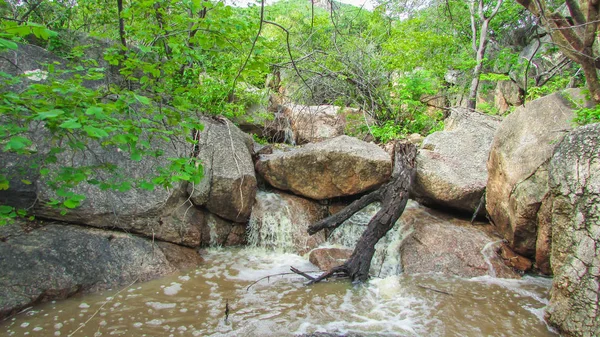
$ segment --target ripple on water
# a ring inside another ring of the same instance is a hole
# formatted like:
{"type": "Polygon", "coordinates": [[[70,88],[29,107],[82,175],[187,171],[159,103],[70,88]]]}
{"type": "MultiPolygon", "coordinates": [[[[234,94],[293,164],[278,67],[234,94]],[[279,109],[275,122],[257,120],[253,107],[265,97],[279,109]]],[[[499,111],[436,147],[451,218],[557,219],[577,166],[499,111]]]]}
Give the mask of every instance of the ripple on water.
{"type": "Polygon", "coordinates": [[[297,334],[320,332],[353,333],[399,336],[536,336],[554,336],[543,321],[543,309],[547,304],[547,293],[551,281],[543,279],[502,280],[486,277],[469,280],[432,275],[410,276],[393,276],[372,280],[365,285],[354,286],[345,281],[333,281],[306,287],[304,278],[289,272],[290,264],[304,271],[317,269],[304,258],[293,254],[270,254],[250,249],[237,250],[211,250],[204,256],[205,264],[198,269],[124,289],[60,301],[37,307],[10,320],[0,323],[0,335],[36,335],[34,329],[41,328],[37,335],[57,333],[67,336],[89,320],[77,334],[92,336],[99,332],[105,335],[134,336],[291,336],[297,334]],[[229,317],[225,320],[225,303],[230,308],[229,317]]]}

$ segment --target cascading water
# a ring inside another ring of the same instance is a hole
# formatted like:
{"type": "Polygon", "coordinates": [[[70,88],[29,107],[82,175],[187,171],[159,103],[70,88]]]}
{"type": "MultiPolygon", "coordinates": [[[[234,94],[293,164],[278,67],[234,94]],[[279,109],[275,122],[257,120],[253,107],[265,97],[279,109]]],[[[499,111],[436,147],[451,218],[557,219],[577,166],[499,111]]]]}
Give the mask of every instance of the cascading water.
{"type": "MultiPolygon", "coordinates": [[[[401,262],[400,247],[402,243],[411,233],[411,228],[400,218],[388,233],[379,241],[375,247],[376,250],[371,265],[371,274],[380,277],[385,277],[393,275],[397,275],[401,273],[401,262]]],[[[328,239],[331,244],[343,246],[349,248],[353,248],[366,228],[371,219],[381,208],[380,203],[373,203],[356,213],[331,233],[328,239]]],[[[417,203],[413,201],[409,201],[407,205],[407,209],[417,207],[417,203]]]]}
{"type": "Polygon", "coordinates": [[[493,264],[492,264],[491,260],[496,254],[495,250],[496,250],[497,245],[501,243],[502,241],[503,240],[500,240],[496,241],[490,242],[485,245],[481,251],[481,253],[483,256],[485,261],[488,266],[488,275],[494,278],[497,277],[497,274],[493,264]]]}
{"type": "MultiPolygon", "coordinates": [[[[550,281],[543,279],[507,280],[488,277],[465,279],[440,275],[400,275],[400,245],[409,233],[413,218],[398,221],[391,231],[378,243],[372,266],[373,275],[380,276],[361,286],[353,286],[347,282],[326,282],[307,287],[304,278],[289,272],[290,264],[302,270],[315,269],[305,258],[292,253],[308,239],[301,236],[312,219],[295,198],[260,190],[249,226],[248,239],[253,249],[210,249],[204,255],[205,263],[199,268],[150,282],[34,307],[15,317],[0,323],[0,334],[8,336],[113,336],[293,336],[326,332],[336,335],[385,336],[521,336],[543,337],[556,336],[545,324],[543,317],[550,281]]],[[[353,246],[380,205],[371,205],[354,216],[331,234],[329,244],[353,246]]],[[[443,221],[425,212],[413,212],[412,217],[426,217],[425,222],[443,221]]],[[[407,206],[408,211],[420,206],[411,200],[407,206]]],[[[481,254],[486,254],[490,248],[484,248],[481,254]]]]}
{"type": "Polygon", "coordinates": [[[253,211],[248,226],[248,245],[252,247],[259,247],[268,248],[284,252],[289,251],[293,248],[291,212],[288,203],[279,194],[262,191],[258,191],[253,211]]]}

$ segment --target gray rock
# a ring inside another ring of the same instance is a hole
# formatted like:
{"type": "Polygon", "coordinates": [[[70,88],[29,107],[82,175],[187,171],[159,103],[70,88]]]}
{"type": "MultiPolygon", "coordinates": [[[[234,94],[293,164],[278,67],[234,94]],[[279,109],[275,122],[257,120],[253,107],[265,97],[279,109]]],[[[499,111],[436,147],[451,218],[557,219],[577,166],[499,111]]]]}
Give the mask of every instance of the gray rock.
{"type": "Polygon", "coordinates": [[[537,265],[544,265],[548,257],[548,252],[536,252],[536,247],[538,228],[538,220],[547,217],[538,210],[549,210],[544,205],[547,201],[549,193],[547,182],[548,176],[546,165],[556,146],[572,127],[574,100],[578,101],[581,96],[579,90],[571,89],[561,93],[556,93],[528,103],[524,106],[518,108],[503,121],[495,135],[487,165],[489,176],[486,193],[486,208],[498,230],[509,242],[516,253],[529,257],[538,256],[537,265]]]}
{"type": "Polygon", "coordinates": [[[0,318],[16,312],[23,308],[39,302],[67,297],[77,293],[95,291],[121,286],[134,282],[141,282],[175,272],[178,267],[195,266],[202,260],[197,253],[190,249],[164,243],[157,245],[150,240],[137,237],[130,234],[53,223],[34,228],[41,224],[19,223],[0,227],[0,268],[3,272],[0,281],[0,318]]]}
{"type": "Polygon", "coordinates": [[[91,139],[86,140],[85,148],[80,151],[65,147],[63,152],[56,154],[56,162],[45,164],[50,173],[44,176],[39,176],[39,166],[49,155],[52,137],[42,123],[32,122],[28,136],[33,142],[30,155],[9,153],[0,153],[0,172],[10,179],[10,189],[0,192],[0,201],[8,205],[29,209],[33,215],[42,218],[59,220],[105,228],[116,228],[158,239],[197,247],[200,243],[200,231],[195,210],[185,196],[185,184],[177,182],[169,189],[158,186],[151,191],[137,187],[137,181],[148,180],[157,175],[161,167],[168,167],[171,163],[167,158],[188,157],[192,151],[192,145],[177,137],[168,142],[157,137],[144,139],[150,143],[151,148],[162,151],[162,155],[157,157],[149,155],[138,161],[131,160],[129,155],[115,147],[103,147],[98,141],[91,139]],[[56,192],[52,181],[63,169],[88,167],[91,174],[77,185],[67,191],[86,196],[79,206],[64,213],[60,209],[49,205],[52,200],[64,200],[56,192]],[[124,191],[102,188],[101,185],[88,183],[93,179],[100,183],[131,183],[131,189],[124,191]],[[97,167],[112,165],[114,170],[108,171],[97,167]]]}
{"type": "Polygon", "coordinates": [[[579,127],[567,135],[557,147],[549,163],[549,181],[552,198],[552,244],[551,265],[555,276],[551,293],[550,303],[547,310],[549,322],[558,327],[569,336],[600,336],[600,183],[600,123],[579,127]]]}
{"type": "Polygon", "coordinates": [[[294,139],[296,144],[303,144],[311,142],[317,142],[337,137],[343,135],[348,131],[352,134],[360,134],[360,126],[366,123],[370,125],[374,122],[370,116],[362,113],[359,109],[349,108],[340,109],[340,107],[330,105],[308,106],[296,104],[287,104],[283,106],[283,114],[288,120],[292,129],[294,139]]]}
{"type": "Polygon", "coordinates": [[[410,233],[401,247],[401,256],[403,272],[408,274],[425,273],[439,273],[462,277],[490,276],[504,278],[520,278],[518,274],[504,264],[496,252],[501,243],[501,239],[493,234],[493,228],[488,224],[479,223],[475,226],[471,225],[469,221],[450,217],[426,208],[410,206],[406,208],[400,220],[410,233]]]}
{"type": "Polygon", "coordinates": [[[189,185],[188,189],[192,202],[198,206],[205,206],[211,212],[223,218],[237,222],[244,222],[249,218],[257,188],[257,183],[251,154],[253,149],[253,142],[251,137],[245,134],[228,120],[217,120],[209,118],[200,118],[205,128],[199,133],[198,155],[204,168],[204,177],[198,186],[189,185]]]}
{"type": "Polygon", "coordinates": [[[339,196],[346,196],[361,193],[374,188],[385,182],[390,177],[392,166],[390,156],[383,150],[374,144],[364,142],[348,136],[341,136],[318,143],[311,143],[287,152],[282,152],[261,156],[256,164],[256,171],[271,185],[279,189],[291,191],[296,194],[318,200],[326,199],[339,196]]]}
{"type": "Polygon", "coordinates": [[[237,223],[221,218],[209,212],[205,212],[206,223],[203,227],[202,238],[202,242],[203,246],[217,247],[228,246],[238,246],[246,243],[246,224],[237,223]]]}
{"type": "Polygon", "coordinates": [[[500,125],[500,120],[494,117],[473,112],[460,108],[452,109],[450,116],[446,119],[444,131],[435,132],[424,139],[416,160],[417,173],[412,192],[415,199],[427,205],[446,207],[473,213],[479,204],[487,182],[487,172],[486,163],[495,130],[500,125]]]}
{"type": "MultiPolygon", "coordinates": [[[[86,70],[67,73],[62,72],[75,67],[67,60],[60,57],[38,46],[27,44],[18,43],[18,50],[8,50],[1,53],[0,62],[0,70],[13,76],[21,76],[21,82],[10,86],[10,90],[16,92],[20,92],[25,89],[31,84],[40,83],[46,83],[50,78],[67,79],[71,78],[75,74],[84,75],[86,70]],[[52,65],[54,72],[50,71],[49,65],[52,65]]],[[[96,60],[104,64],[94,68],[99,69],[105,65],[101,72],[105,78],[98,80],[85,80],[81,83],[84,87],[93,89],[101,87],[117,81],[123,81],[117,70],[110,72],[108,63],[103,59],[102,54],[97,56],[96,60]]]]}
{"type": "Polygon", "coordinates": [[[149,139],[152,149],[162,149],[163,153],[160,157],[145,156],[139,161],[131,160],[129,155],[114,147],[102,147],[98,143],[90,141],[84,151],[69,150],[57,155],[57,162],[49,165],[50,176],[42,177],[35,182],[38,201],[34,210],[34,216],[72,222],[105,228],[116,228],[126,231],[130,231],[163,240],[197,247],[200,242],[199,228],[195,222],[195,210],[185,197],[185,183],[177,182],[169,189],[159,186],[149,191],[134,185],[141,180],[148,180],[157,175],[159,169],[170,164],[169,158],[187,157],[192,151],[192,145],[176,138],[169,142],[156,138],[149,139]],[[83,182],[69,190],[75,193],[87,196],[80,206],[63,214],[57,209],[46,205],[57,196],[48,179],[53,173],[60,171],[61,167],[92,167],[106,164],[114,165],[115,170],[111,172],[96,169],[90,177],[101,182],[120,182],[133,181],[131,190],[118,191],[83,182]]]}

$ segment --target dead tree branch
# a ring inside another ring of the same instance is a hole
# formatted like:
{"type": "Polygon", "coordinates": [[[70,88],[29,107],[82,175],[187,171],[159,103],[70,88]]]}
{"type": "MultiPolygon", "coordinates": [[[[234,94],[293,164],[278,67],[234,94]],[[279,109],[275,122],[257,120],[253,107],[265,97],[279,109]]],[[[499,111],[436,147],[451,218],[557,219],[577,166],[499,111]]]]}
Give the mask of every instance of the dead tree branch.
{"type": "Polygon", "coordinates": [[[390,181],[377,190],[366,195],[351,204],[342,211],[319,222],[309,227],[308,231],[311,235],[325,228],[337,228],[348,218],[367,205],[375,201],[379,201],[383,204],[381,209],[370,221],[357,243],[351,256],[343,265],[334,267],[308,283],[310,284],[319,282],[337,274],[341,274],[349,276],[353,282],[357,281],[362,282],[368,279],[371,262],[377,242],[391,229],[402,214],[408,201],[409,191],[414,177],[416,150],[415,145],[408,143],[397,143],[395,147],[395,161],[394,170],[390,181]]]}

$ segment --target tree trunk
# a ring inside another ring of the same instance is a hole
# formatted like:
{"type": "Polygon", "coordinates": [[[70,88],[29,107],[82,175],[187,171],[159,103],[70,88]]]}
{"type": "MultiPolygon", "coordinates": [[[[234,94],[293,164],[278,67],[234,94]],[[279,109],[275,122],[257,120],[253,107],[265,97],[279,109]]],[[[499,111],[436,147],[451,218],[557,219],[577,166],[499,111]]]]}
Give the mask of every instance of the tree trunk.
{"type": "Polygon", "coordinates": [[[118,19],[119,27],[119,35],[121,43],[123,47],[127,47],[125,35],[124,21],[122,16],[123,8],[123,0],[117,0],[118,19]]]}
{"type": "Polygon", "coordinates": [[[580,63],[584,72],[586,80],[587,86],[590,92],[590,95],[594,102],[600,103],[600,82],[598,76],[597,70],[593,59],[589,59],[584,61],[580,63]]]}
{"type": "Polygon", "coordinates": [[[597,57],[594,47],[600,20],[600,3],[596,0],[566,1],[569,16],[564,15],[561,11],[550,12],[545,0],[539,0],[535,1],[527,0],[515,0],[539,19],[544,28],[551,34],[553,41],[566,56],[571,60],[581,65],[584,72],[588,88],[590,91],[591,97],[596,103],[600,103],[600,84],[595,61],[597,57]]]}
{"type": "Polygon", "coordinates": [[[371,261],[375,251],[375,245],[391,229],[402,214],[408,201],[409,191],[414,177],[415,167],[416,147],[412,144],[407,143],[399,144],[395,145],[395,165],[391,180],[377,190],[355,201],[338,213],[310,226],[308,231],[311,235],[325,228],[333,229],[338,227],[355,213],[375,201],[382,201],[382,208],[371,220],[357,243],[351,256],[343,265],[333,268],[310,282],[315,283],[328,278],[336,274],[344,274],[350,277],[352,281],[362,282],[368,280],[371,261]]]}
{"type": "Polygon", "coordinates": [[[476,100],[480,78],[483,66],[483,61],[488,43],[488,37],[487,39],[489,23],[497,13],[503,2],[503,0],[497,0],[496,4],[491,14],[487,17],[485,15],[483,0],[478,0],[478,10],[479,20],[481,24],[479,36],[479,43],[476,49],[477,34],[475,12],[475,6],[474,1],[470,3],[471,24],[472,30],[472,44],[476,54],[476,65],[473,71],[473,78],[470,87],[467,105],[469,109],[475,110],[476,106],[476,100]]]}

